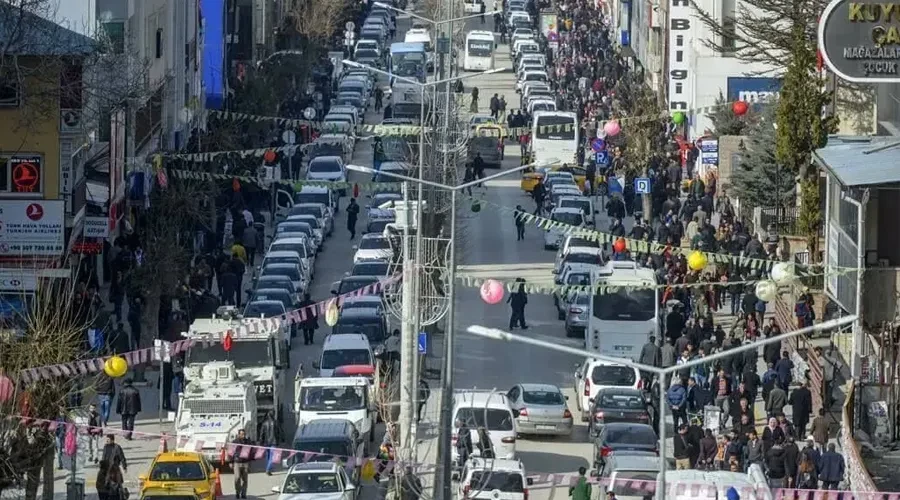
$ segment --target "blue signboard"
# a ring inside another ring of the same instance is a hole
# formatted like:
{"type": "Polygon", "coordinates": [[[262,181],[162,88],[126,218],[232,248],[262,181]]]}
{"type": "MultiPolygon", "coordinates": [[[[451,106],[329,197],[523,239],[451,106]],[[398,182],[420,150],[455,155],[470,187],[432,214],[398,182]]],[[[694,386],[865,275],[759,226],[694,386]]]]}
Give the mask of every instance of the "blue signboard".
{"type": "Polygon", "coordinates": [[[417,342],[417,350],[420,355],[425,355],[427,352],[427,336],[426,332],[419,332],[417,342]]]}
{"type": "Polygon", "coordinates": [[[607,165],[609,162],[609,156],[608,151],[598,151],[600,152],[596,152],[595,159],[596,163],[600,165],[607,165]]]}
{"type": "Polygon", "coordinates": [[[598,153],[605,150],[606,145],[604,140],[601,138],[594,138],[591,142],[591,147],[594,152],[598,153]]]}
{"type": "Polygon", "coordinates": [[[613,193],[623,193],[623,187],[622,180],[615,176],[608,176],[608,193],[612,194],[613,193]]]}
{"type": "Polygon", "coordinates": [[[226,18],[226,8],[224,0],[201,0],[200,8],[202,19],[203,34],[202,47],[202,82],[205,90],[206,108],[211,109],[223,109],[224,104],[226,77],[225,44],[226,18]]]}
{"type": "Polygon", "coordinates": [[[634,178],[634,185],[635,193],[640,194],[650,194],[651,190],[651,178],[634,178]]]}
{"type": "Polygon", "coordinates": [[[732,102],[740,100],[753,104],[762,102],[775,95],[780,91],[782,84],[782,80],[778,78],[764,77],[727,77],[727,101],[732,102]]]}

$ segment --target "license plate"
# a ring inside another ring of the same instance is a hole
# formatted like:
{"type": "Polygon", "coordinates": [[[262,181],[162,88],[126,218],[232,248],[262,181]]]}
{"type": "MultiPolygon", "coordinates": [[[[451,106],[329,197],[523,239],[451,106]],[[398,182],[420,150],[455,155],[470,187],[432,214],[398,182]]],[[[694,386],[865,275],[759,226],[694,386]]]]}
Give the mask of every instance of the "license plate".
{"type": "Polygon", "coordinates": [[[633,348],[630,346],[617,345],[613,347],[615,351],[629,351],[633,348]]]}
{"type": "Polygon", "coordinates": [[[556,427],[552,425],[536,425],[536,429],[539,430],[555,430],[556,427]]]}

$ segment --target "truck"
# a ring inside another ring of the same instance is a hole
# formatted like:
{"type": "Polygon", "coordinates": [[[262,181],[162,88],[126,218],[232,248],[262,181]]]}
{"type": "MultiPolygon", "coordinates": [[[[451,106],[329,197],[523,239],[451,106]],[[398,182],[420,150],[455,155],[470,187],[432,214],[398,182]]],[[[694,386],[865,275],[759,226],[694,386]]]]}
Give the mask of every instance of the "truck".
{"type": "Polygon", "coordinates": [[[193,364],[186,369],[185,374],[190,379],[180,397],[176,419],[176,451],[200,451],[209,461],[216,462],[221,461],[221,447],[226,443],[234,441],[239,431],[243,429],[251,440],[256,440],[258,423],[256,391],[253,381],[240,377],[233,362],[225,361],[202,364],[193,364]]]}
{"type": "Polygon", "coordinates": [[[194,365],[202,366],[212,362],[232,361],[238,377],[249,380],[253,383],[256,397],[255,407],[260,414],[256,421],[262,423],[265,413],[272,412],[279,428],[284,432],[285,416],[288,411],[288,384],[292,377],[288,372],[291,368],[289,354],[290,324],[278,318],[241,318],[233,306],[224,306],[211,318],[196,319],[184,337],[193,341],[186,354],[185,365],[186,382],[191,382],[191,373],[199,373],[194,365]],[[226,343],[220,340],[231,332],[231,341],[226,343]]]}
{"type": "MultiPolygon", "coordinates": [[[[294,411],[297,417],[298,427],[317,420],[338,418],[350,421],[355,425],[363,441],[373,442],[375,438],[375,427],[378,417],[377,397],[372,379],[365,376],[348,375],[348,376],[298,378],[295,382],[295,398],[294,411]]],[[[366,366],[372,371],[372,367],[366,366]]]]}

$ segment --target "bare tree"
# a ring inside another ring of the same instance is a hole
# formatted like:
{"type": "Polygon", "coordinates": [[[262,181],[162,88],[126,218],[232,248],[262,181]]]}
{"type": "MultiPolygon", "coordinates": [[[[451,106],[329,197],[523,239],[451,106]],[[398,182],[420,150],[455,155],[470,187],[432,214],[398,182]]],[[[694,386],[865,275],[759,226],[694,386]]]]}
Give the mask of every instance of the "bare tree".
{"type": "Polygon", "coordinates": [[[294,7],[288,12],[287,17],[296,32],[307,39],[309,46],[326,46],[331,39],[338,31],[343,29],[343,25],[349,6],[347,0],[303,0],[295,3],[294,7]]]}
{"type": "MultiPolygon", "coordinates": [[[[15,385],[15,391],[10,401],[0,402],[0,413],[35,419],[39,422],[56,419],[64,408],[69,407],[70,398],[77,400],[84,388],[78,377],[56,377],[28,383],[19,376],[23,370],[75,361],[83,357],[86,334],[94,319],[94,312],[83,291],[70,280],[42,280],[25,308],[12,319],[4,322],[0,339],[0,374],[10,378],[15,385]]],[[[40,477],[44,474],[44,490],[52,495],[55,434],[43,426],[36,426],[17,418],[0,418],[0,493],[5,489],[25,489],[24,499],[30,500],[36,498],[40,477]]]]}

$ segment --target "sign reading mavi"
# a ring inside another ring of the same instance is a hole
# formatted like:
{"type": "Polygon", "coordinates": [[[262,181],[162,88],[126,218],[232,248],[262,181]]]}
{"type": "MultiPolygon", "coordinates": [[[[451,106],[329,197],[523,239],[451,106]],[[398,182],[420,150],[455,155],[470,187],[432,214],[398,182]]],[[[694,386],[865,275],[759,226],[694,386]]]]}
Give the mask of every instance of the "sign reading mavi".
{"type": "Polygon", "coordinates": [[[44,256],[58,256],[63,253],[65,241],[64,214],[64,200],[2,200],[0,204],[0,256],[15,257],[44,256]]]}

